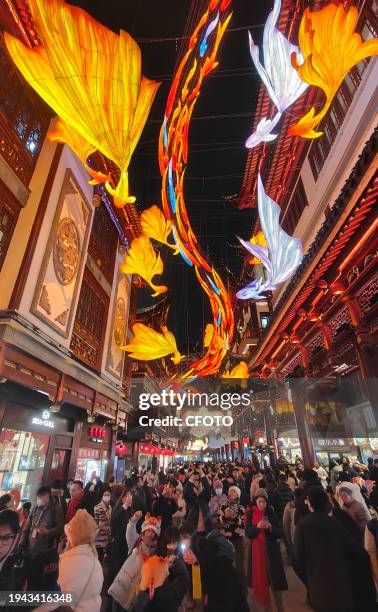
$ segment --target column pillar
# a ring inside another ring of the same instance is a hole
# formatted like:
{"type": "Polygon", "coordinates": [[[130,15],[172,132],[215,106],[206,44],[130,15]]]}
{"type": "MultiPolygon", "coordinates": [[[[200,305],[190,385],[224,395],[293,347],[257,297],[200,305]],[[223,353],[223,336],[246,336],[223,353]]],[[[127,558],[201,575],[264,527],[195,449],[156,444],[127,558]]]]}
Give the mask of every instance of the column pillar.
{"type": "Polygon", "coordinates": [[[303,391],[295,381],[291,381],[290,386],[292,396],[292,400],[296,421],[301,448],[304,467],[307,468],[312,468],[315,461],[315,453],[312,436],[311,437],[305,411],[305,405],[303,391]]]}

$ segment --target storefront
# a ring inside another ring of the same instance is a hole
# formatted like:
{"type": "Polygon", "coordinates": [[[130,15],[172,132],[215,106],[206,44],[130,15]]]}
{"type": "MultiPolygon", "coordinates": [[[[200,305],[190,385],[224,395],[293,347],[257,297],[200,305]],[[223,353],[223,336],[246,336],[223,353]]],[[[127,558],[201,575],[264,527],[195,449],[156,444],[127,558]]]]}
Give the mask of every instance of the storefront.
{"type": "Polygon", "coordinates": [[[111,426],[105,425],[91,424],[84,421],[80,442],[76,466],[75,479],[80,480],[85,484],[97,476],[104,482],[108,477],[111,470],[111,455],[113,432],[111,426]]]}
{"type": "Polygon", "coordinates": [[[34,502],[37,488],[43,483],[51,483],[54,479],[59,478],[66,482],[73,459],[73,452],[76,422],[74,409],[67,407],[57,414],[49,412],[48,396],[35,392],[29,392],[26,399],[16,392],[2,401],[2,412],[0,438],[0,495],[17,488],[20,492],[22,502],[28,500],[34,502]]]}

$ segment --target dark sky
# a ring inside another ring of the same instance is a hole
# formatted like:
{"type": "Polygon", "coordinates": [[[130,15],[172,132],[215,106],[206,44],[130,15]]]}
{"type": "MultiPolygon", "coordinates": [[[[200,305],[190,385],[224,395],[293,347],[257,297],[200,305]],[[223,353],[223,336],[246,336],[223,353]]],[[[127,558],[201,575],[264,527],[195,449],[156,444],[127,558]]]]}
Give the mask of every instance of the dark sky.
{"type": "MultiPolygon", "coordinates": [[[[265,20],[273,4],[272,0],[233,0],[233,18],[220,46],[219,67],[205,81],[193,115],[189,137],[189,162],[185,178],[185,193],[189,217],[204,252],[208,254],[226,284],[229,269],[236,280],[243,260],[237,246],[236,233],[249,239],[253,212],[249,209],[241,211],[224,198],[239,194],[247,153],[244,143],[250,133],[259,85],[259,78],[252,66],[248,42],[248,27],[256,40],[260,41],[265,20]]],[[[129,172],[131,191],[136,197],[141,210],[154,203],[160,204],[161,182],[157,157],[157,143],[167,97],[191,5],[191,0],[76,0],[73,4],[83,7],[99,21],[116,32],[121,28],[129,32],[140,44],[143,61],[143,72],[147,77],[162,81],[141,139],[132,159],[129,172]],[[175,38],[169,41],[146,41],[145,39],[175,38]]],[[[212,320],[207,299],[199,287],[192,268],[187,267],[182,259],[162,250],[165,267],[164,281],[170,288],[171,306],[168,324],[175,334],[182,352],[188,353],[201,345],[204,325],[212,320]]],[[[150,291],[140,290],[140,305],[147,306],[150,302],[150,291]]],[[[194,0],[197,6],[207,6],[203,0],[194,0]]]]}

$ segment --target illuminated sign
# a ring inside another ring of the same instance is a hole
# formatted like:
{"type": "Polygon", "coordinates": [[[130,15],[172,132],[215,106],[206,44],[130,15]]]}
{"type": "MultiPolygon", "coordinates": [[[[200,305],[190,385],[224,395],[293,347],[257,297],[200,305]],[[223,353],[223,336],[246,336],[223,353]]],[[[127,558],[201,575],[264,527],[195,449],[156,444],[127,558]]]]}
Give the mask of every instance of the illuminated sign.
{"type": "Polygon", "coordinates": [[[89,430],[89,436],[92,440],[93,441],[102,443],[105,438],[106,434],[106,432],[104,428],[92,425],[89,430]]]}
{"type": "Polygon", "coordinates": [[[50,412],[47,410],[43,410],[41,417],[33,417],[32,422],[32,424],[52,429],[56,428],[54,422],[51,418],[50,412]]]}

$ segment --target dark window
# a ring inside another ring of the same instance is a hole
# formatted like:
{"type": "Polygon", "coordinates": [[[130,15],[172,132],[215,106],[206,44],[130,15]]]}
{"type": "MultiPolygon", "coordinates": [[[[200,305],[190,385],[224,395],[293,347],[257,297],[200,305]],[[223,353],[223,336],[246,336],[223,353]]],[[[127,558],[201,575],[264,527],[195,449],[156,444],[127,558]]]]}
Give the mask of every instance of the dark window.
{"type": "Polygon", "coordinates": [[[294,193],[290,201],[286,212],[285,213],[282,225],[284,229],[288,234],[292,235],[295,229],[296,228],[304,210],[308,203],[302,180],[299,178],[298,182],[295,189],[294,193]]]}
{"type": "Polygon", "coordinates": [[[21,207],[17,201],[4,184],[0,180],[0,269],[1,271],[7,252],[16,224],[21,207]]]}

